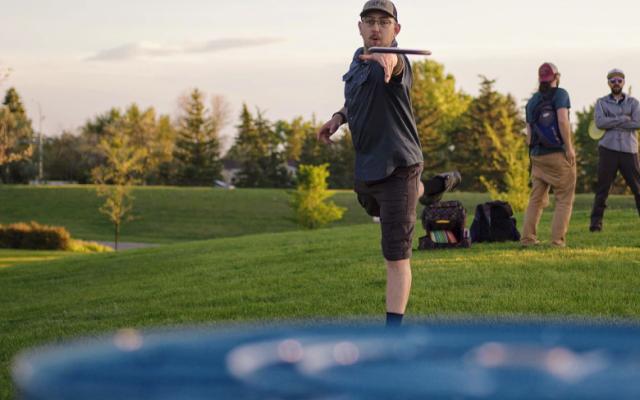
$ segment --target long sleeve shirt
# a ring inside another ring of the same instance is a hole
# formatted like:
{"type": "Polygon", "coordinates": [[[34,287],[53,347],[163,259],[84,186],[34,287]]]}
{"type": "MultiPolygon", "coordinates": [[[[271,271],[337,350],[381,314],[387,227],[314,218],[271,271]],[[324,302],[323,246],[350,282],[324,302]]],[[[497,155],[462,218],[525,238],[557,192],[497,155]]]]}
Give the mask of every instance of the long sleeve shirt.
{"type": "Polygon", "coordinates": [[[615,151],[636,154],[638,153],[638,140],[636,130],[640,128],[640,103],[635,98],[625,95],[620,101],[616,100],[612,95],[608,95],[601,98],[596,102],[595,109],[595,121],[597,127],[606,131],[604,137],[599,141],[599,146],[615,151]]]}

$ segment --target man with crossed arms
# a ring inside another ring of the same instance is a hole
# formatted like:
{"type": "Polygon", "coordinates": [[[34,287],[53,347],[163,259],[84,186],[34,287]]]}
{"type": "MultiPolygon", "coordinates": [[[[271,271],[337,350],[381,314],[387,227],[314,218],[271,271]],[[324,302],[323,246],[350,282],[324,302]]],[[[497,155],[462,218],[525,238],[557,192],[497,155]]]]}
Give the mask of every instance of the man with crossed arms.
{"type": "Polygon", "coordinates": [[[598,180],[591,217],[590,232],[600,232],[603,227],[603,217],[610,188],[619,170],[634,195],[637,209],[640,216],[640,165],[638,155],[638,141],[636,129],[640,129],[640,104],[638,100],[624,93],[625,73],[619,69],[612,69],[607,76],[608,83],[611,93],[599,99],[595,106],[595,120],[597,128],[607,130],[599,143],[598,180]]]}

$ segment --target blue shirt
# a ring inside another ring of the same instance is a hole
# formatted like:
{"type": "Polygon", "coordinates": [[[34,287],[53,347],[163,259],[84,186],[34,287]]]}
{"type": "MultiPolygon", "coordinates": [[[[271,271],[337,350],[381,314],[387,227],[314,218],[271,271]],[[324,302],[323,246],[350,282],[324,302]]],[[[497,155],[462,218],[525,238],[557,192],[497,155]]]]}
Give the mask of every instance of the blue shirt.
{"type": "Polygon", "coordinates": [[[345,101],[349,126],[355,151],[355,178],[361,181],[374,181],[383,179],[388,176],[398,167],[405,167],[423,162],[421,147],[413,114],[410,93],[412,85],[412,73],[410,63],[406,56],[402,55],[404,69],[402,73],[392,77],[389,83],[384,83],[384,69],[376,62],[363,61],[358,58],[365,50],[361,48],[356,51],[348,72],[343,76],[345,101]]]}
{"type": "MultiPolygon", "coordinates": [[[[565,108],[570,109],[571,107],[570,98],[568,93],[565,89],[557,88],[553,98],[553,104],[555,109],[565,108]]],[[[541,92],[536,92],[528,102],[526,106],[526,121],[530,126],[534,121],[534,110],[542,100],[543,96],[541,92]]],[[[564,152],[565,150],[564,146],[561,148],[548,148],[541,145],[537,145],[530,149],[530,154],[533,156],[538,156],[558,152],[564,152]]]]}

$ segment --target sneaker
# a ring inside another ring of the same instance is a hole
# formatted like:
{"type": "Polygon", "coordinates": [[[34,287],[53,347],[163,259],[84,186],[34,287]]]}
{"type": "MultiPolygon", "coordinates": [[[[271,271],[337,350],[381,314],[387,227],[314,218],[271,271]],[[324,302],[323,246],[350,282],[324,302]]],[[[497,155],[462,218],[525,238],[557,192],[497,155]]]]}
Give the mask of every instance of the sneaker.
{"type": "Polygon", "coordinates": [[[426,206],[439,202],[442,198],[444,193],[454,190],[461,182],[461,174],[457,171],[452,171],[439,174],[428,179],[421,179],[424,186],[424,194],[420,197],[419,202],[426,206]]]}
{"type": "Polygon", "coordinates": [[[538,240],[534,240],[536,241],[522,241],[520,242],[520,246],[523,248],[528,248],[542,245],[542,242],[538,240]]]}
{"type": "Polygon", "coordinates": [[[592,225],[589,227],[589,231],[592,232],[601,232],[602,230],[602,225],[592,225]]]}

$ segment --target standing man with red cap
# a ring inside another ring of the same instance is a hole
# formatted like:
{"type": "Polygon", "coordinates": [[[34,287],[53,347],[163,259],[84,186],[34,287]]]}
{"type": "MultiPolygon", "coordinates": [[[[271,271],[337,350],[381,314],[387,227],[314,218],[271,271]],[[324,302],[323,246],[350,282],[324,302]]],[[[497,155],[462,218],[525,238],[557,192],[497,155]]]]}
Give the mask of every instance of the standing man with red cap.
{"type": "Polygon", "coordinates": [[[389,0],[370,0],[365,3],[357,26],[365,44],[355,52],[349,70],[343,77],[345,85],[345,104],[317,133],[318,139],[327,145],[331,143],[330,137],[342,124],[349,123],[355,152],[355,190],[359,202],[369,215],[379,217],[381,226],[381,246],[387,269],[386,305],[388,326],[400,326],[408,302],[411,284],[410,258],[412,254],[412,241],[416,217],[416,204],[424,189],[420,180],[423,158],[410,98],[412,75],[410,63],[405,55],[371,53],[367,50],[372,47],[396,47],[396,37],[401,30],[395,5],[389,0]]]}
{"type": "Polygon", "coordinates": [[[549,189],[553,189],[556,202],[551,231],[551,245],[557,247],[566,247],[566,236],[574,202],[576,181],[576,157],[572,141],[572,133],[569,119],[570,99],[567,91],[559,87],[560,73],[555,65],[547,62],[541,65],[538,72],[539,90],[526,104],[527,140],[530,150],[532,187],[528,206],[526,211],[521,242],[523,246],[536,245],[540,243],[537,237],[537,228],[543,209],[549,202],[549,189]]]}
{"type": "Polygon", "coordinates": [[[601,232],[603,225],[603,217],[610,188],[619,170],[634,195],[637,209],[640,215],[640,165],[638,155],[638,141],[636,129],[640,129],[640,104],[638,100],[624,93],[625,73],[619,69],[612,69],[607,76],[608,83],[611,93],[599,99],[595,106],[595,120],[597,127],[606,131],[599,143],[598,182],[591,217],[590,232],[601,232]]]}

